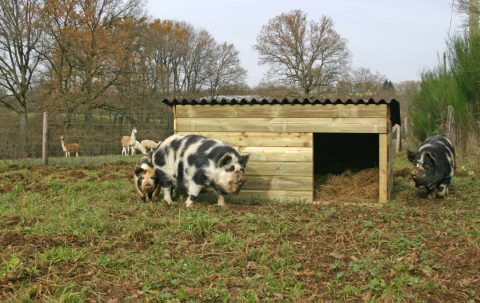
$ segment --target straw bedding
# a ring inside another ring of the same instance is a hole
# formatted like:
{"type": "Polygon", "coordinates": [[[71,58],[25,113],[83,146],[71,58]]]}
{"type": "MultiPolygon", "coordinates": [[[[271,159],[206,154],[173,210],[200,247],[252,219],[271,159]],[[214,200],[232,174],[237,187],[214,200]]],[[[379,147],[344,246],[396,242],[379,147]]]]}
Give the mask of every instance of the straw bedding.
{"type": "Polygon", "coordinates": [[[370,168],[354,172],[350,170],[348,170],[340,174],[335,174],[319,175],[315,176],[315,191],[314,196],[316,201],[329,202],[336,202],[340,203],[344,202],[353,203],[370,203],[378,201],[379,187],[379,175],[378,168],[370,168]]]}

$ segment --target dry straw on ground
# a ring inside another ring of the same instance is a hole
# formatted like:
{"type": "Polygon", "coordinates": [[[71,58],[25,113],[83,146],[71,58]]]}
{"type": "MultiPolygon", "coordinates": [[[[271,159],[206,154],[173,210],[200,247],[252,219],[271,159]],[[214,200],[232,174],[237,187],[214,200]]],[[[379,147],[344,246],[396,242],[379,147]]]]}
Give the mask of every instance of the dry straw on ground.
{"type": "Polygon", "coordinates": [[[379,185],[379,179],[378,168],[371,168],[353,172],[348,170],[340,174],[317,175],[315,178],[315,201],[342,203],[342,202],[355,203],[370,203],[378,201],[379,185]]]}

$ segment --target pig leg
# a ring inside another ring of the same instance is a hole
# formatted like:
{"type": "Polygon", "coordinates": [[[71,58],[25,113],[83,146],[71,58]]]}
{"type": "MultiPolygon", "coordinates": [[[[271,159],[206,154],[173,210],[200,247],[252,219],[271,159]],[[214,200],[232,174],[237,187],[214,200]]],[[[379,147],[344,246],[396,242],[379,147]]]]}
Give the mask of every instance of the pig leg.
{"type": "Polygon", "coordinates": [[[225,206],[225,201],[224,197],[222,193],[218,191],[216,191],[217,197],[218,197],[217,204],[219,206],[223,206],[221,207],[225,206]]]}
{"type": "Polygon", "coordinates": [[[203,186],[192,182],[192,183],[189,184],[188,191],[188,195],[189,195],[185,203],[186,207],[188,208],[192,206],[194,201],[198,196],[203,186]]]}
{"type": "Polygon", "coordinates": [[[152,201],[157,198],[160,193],[161,187],[158,185],[157,184],[152,194],[152,201]]]}
{"type": "Polygon", "coordinates": [[[137,187],[136,188],[137,190],[140,195],[143,202],[146,202],[145,194],[137,187]]]}
{"type": "Polygon", "coordinates": [[[173,203],[171,196],[171,186],[169,187],[163,187],[164,194],[164,198],[163,198],[169,206],[170,205],[173,203]]]}
{"type": "Polygon", "coordinates": [[[172,183],[168,178],[163,171],[159,169],[155,169],[155,174],[157,178],[158,185],[156,185],[156,189],[154,190],[155,194],[154,193],[155,196],[159,194],[160,193],[160,189],[163,189],[164,195],[163,201],[164,200],[165,200],[167,204],[171,205],[173,203],[171,195],[172,183]]]}
{"type": "Polygon", "coordinates": [[[448,194],[448,185],[446,184],[440,184],[437,189],[436,192],[437,197],[442,198],[446,197],[448,194]]]}

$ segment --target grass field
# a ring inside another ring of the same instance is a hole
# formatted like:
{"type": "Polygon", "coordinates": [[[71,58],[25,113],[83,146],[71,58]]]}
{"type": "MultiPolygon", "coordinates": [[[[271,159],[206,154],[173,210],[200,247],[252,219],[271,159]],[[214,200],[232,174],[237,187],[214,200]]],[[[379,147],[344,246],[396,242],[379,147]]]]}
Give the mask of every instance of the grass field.
{"type": "MultiPolygon", "coordinates": [[[[409,178],[400,173],[394,178],[394,199],[383,207],[370,207],[350,205],[331,205],[279,204],[256,201],[246,204],[229,204],[225,209],[206,203],[197,203],[193,209],[185,209],[181,203],[168,208],[165,203],[141,204],[131,180],[135,158],[111,157],[51,159],[52,166],[42,167],[38,161],[0,161],[0,302],[186,302],[255,302],[259,301],[292,302],[331,300],[339,301],[394,302],[400,301],[451,302],[474,302],[480,300],[480,198],[478,166],[468,167],[472,174],[459,170],[460,174],[454,180],[450,196],[443,200],[432,201],[418,197],[409,178]]],[[[395,163],[398,172],[409,164],[400,157],[395,163]]]]}

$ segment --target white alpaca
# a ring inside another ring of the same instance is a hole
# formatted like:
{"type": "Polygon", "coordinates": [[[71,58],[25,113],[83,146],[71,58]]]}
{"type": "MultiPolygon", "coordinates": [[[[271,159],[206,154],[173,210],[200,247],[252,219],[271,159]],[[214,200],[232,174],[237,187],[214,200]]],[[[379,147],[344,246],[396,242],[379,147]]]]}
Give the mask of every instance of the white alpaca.
{"type": "Polygon", "coordinates": [[[147,154],[147,150],[139,141],[135,141],[135,143],[133,147],[131,147],[132,151],[131,149],[132,155],[135,155],[135,151],[137,150],[141,152],[144,156],[145,155],[147,154]]]}
{"type": "Polygon", "coordinates": [[[160,145],[161,141],[157,142],[150,140],[142,140],[141,143],[142,146],[149,151],[153,151],[160,145]]]}
{"type": "Polygon", "coordinates": [[[65,137],[61,136],[61,141],[62,149],[65,153],[65,157],[70,157],[70,152],[74,152],[76,153],[76,157],[79,157],[78,153],[80,148],[80,145],[77,143],[66,143],[64,142],[64,138],[65,137]]]}
{"type": "Polygon", "coordinates": [[[128,156],[127,155],[129,154],[130,150],[133,156],[134,150],[134,146],[136,141],[136,137],[135,135],[137,132],[136,128],[133,128],[130,136],[123,136],[121,139],[122,151],[122,155],[128,156]]]}

